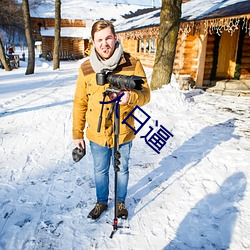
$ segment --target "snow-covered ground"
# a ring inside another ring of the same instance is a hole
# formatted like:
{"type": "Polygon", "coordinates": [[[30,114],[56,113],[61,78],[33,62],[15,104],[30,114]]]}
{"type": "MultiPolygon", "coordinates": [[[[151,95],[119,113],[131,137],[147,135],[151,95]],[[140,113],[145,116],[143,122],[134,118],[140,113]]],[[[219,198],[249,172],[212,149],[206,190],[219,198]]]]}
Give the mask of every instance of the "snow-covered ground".
{"type": "MultiPolygon", "coordinates": [[[[87,144],[87,155],[78,163],[73,163],[71,155],[73,145],[71,137],[72,103],[77,75],[81,61],[61,62],[61,69],[53,71],[51,63],[37,58],[35,74],[25,76],[25,63],[21,61],[21,67],[8,72],[0,69],[0,249],[6,250],[29,249],[85,250],[94,249],[158,250],[183,249],[250,249],[250,194],[249,190],[250,176],[250,99],[207,94],[199,90],[179,91],[174,81],[160,90],[152,91],[151,102],[142,108],[151,118],[139,133],[134,141],[130,163],[130,177],[127,202],[129,212],[128,227],[119,229],[113,239],[109,238],[111,231],[114,216],[113,205],[113,172],[111,168],[110,198],[109,209],[98,222],[91,223],[85,218],[95,203],[95,192],[93,176],[93,165],[90,150],[87,144]],[[161,124],[175,136],[169,138],[158,155],[140,136],[146,135],[151,127],[157,132],[161,124]]],[[[152,70],[146,69],[149,79],[152,70]]],[[[138,117],[142,119],[142,114],[138,112],[138,117]]]]}

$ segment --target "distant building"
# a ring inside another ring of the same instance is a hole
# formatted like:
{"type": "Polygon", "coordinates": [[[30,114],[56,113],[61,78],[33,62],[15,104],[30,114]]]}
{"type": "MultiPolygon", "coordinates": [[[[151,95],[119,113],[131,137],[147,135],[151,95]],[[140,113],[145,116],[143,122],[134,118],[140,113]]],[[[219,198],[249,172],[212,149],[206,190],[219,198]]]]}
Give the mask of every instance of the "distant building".
{"type": "MultiPolygon", "coordinates": [[[[199,87],[212,86],[215,81],[222,79],[250,79],[250,0],[214,1],[193,0],[182,3],[182,17],[179,32],[174,64],[173,73],[177,76],[187,75],[191,78],[195,85],[199,87]]],[[[118,32],[118,36],[123,45],[124,49],[140,59],[146,67],[153,67],[159,31],[160,17],[160,8],[152,8],[154,9],[142,10],[125,17],[126,19],[115,22],[116,31],[118,32]]]]}
{"type": "MultiPolygon", "coordinates": [[[[90,40],[92,23],[99,19],[106,19],[114,21],[122,15],[127,14],[140,8],[147,8],[143,6],[124,4],[117,4],[105,2],[101,2],[76,0],[62,0],[61,9],[61,34],[60,55],[60,59],[69,59],[73,58],[78,59],[90,54],[91,38],[90,40]]],[[[34,41],[41,41],[41,57],[51,59],[54,45],[54,33],[55,15],[54,11],[55,7],[53,2],[49,1],[32,10],[31,11],[31,17],[34,41]]]]}
{"type": "MultiPolygon", "coordinates": [[[[73,20],[61,19],[61,39],[60,43],[61,59],[69,59],[70,55],[74,55],[74,58],[79,59],[84,57],[88,47],[89,43],[90,33],[90,28],[87,26],[93,22],[89,21],[77,20],[73,20]]],[[[53,49],[54,43],[54,28],[55,18],[36,18],[32,17],[33,32],[33,36],[36,42],[39,41],[41,42],[41,57],[48,58],[52,56],[53,49]]]]}

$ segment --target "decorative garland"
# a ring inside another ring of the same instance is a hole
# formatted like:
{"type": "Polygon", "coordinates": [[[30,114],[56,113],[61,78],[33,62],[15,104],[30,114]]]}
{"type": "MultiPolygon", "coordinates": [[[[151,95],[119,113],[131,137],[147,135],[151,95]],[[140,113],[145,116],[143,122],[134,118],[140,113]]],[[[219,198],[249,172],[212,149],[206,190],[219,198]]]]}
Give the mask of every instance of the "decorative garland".
{"type": "MultiPolygon", "coordinates": [[[[239,27],[240,20],[243,20],[241,29],[246,31],[244,32],[250,36],[250,17],[248,14],[247,16],[243,16],[213,19],[197,21],[187,22],[183,22],[180,24],[179,33],[187,35],[190,33],[199,33],[203,32],[204,35],[211,34],[215,31],[220,37],[223,31],[227,31],[232,35],[239,27]]],[[[153,37],[157,38],[159,35],[159,26],[153,26],[155,27],[150,27],[133,30],[122,32],[118,32],[118,37],[120,38],[136,40],[137,39],[153,37]]]]}
{"type": "Polygon", "coordinates": [[[117,33],[119,39],[120,38],[135,40],[145,38],[157,38],[159,35],[159,27],[157,26],[152,27],[145,28],[134,30],[128,31],[117,33]]]}
{"type": "Polygon", "coordinates": [[[246,34],[250,35],[250,17],[248,16],[239,16],[241,17],[221,18],[213,19],[191,22],[185,22],[180,24],[180,26],[179,33],[183,33],[186,35],[190,33],[190,32],[199,33],[203,32],[204,35],[211,34],[215,31],[217,35],[221,35],[223,31],[225,31],[229,32],[232,36],[235,31],[239,29],[239,26],[240,20],[243,20],[242,29],[243,31],[244,29],[246,34]]]}

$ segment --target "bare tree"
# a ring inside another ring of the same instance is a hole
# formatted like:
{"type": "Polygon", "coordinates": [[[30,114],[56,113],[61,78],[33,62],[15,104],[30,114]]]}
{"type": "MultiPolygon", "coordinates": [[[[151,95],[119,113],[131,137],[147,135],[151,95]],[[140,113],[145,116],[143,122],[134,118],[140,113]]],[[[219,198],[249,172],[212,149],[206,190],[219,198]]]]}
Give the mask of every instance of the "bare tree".
{"type": "Polygon", "coordinates": [[[13,34],[19,33],[22,31],[23,27],[23,18],[21,4],[16,0],[0,0],[0,28],[4,30],[7,34],[9,38],[13,40],[13,34]]]}
{"type": "Polygon", "coordinates": [[[46,4],[46,0],[29,0],[29,3],[30,9],[35,9],[44,4],[46,4]]]}
{"type": "Polygon", "coordinates": [[[34,43],[32,35],[31,23],[30,18],[29,1],[27,0],[22,0],[23,15],[24,19],[24,23],[26,39],[28,47],[28,63],[25,75],[33,74],[34,73],[35,63],[35,54],[34,43]]]}
{"type": "Polygon", "coordinates": [[[4,43],[14,43],[14,38],[16,34],[21,34],[23,29],[22,23],[23,25],[22,12],[21,5],[15,0],[0,0],[0,29],[2,29],[4,35],[0,36],[0,60],[2,65],[5,69],[6,71],[10,71],[11,69],[6,58],[6,54],[4,47],[4,43]]]}
{"type": "Polygon", "coordinates": [[[160,27],[156,55],[153,71],[151,84],[150,85],[152,90],[159,88],[164,84],[170,83],[174,60],[179,28],[181,13],[181,6],[182,0],[162,0],[162,5],[160,17],[160,27]]]}
{"type": "Polygon", "coordinates": [[[54,41],[53,58],[53,70],[60,68],[59,47],[60,49],[60,37],[61,19],[61,0],[55,0],[55,26],[54,41]]]}

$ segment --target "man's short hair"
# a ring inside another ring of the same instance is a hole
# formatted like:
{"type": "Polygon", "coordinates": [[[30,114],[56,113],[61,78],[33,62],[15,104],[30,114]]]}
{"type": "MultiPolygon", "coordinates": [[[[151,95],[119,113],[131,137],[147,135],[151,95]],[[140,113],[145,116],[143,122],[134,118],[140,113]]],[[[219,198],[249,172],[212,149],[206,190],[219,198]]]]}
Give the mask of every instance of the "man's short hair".
{"type": "Polygon", "coordinates": [[[96,22],[95,22],[92,27],[91,33],[91,37],[93,41],[94,39],[94,34],[99,31],[108,27],[110,28],[114,36],[115,36],[115,31],[114,26],[110,21],[104,20],[100,20],[96,22]]]}

